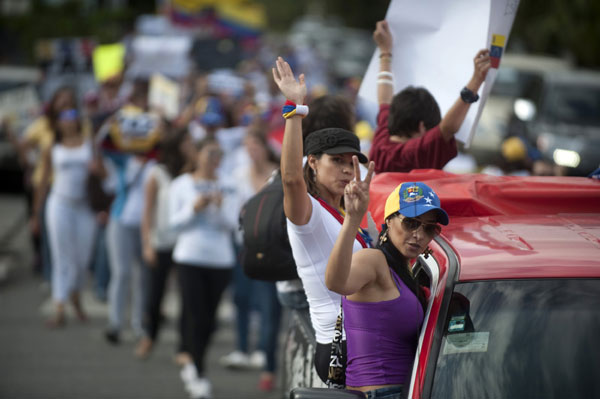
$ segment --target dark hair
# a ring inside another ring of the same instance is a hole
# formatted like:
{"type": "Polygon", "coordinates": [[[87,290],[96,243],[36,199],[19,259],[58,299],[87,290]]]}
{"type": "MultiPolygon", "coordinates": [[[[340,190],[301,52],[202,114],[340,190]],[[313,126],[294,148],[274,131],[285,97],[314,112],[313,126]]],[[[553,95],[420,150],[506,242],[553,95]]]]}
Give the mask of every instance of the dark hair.
{"type": "Polygon", "coordinates": [[[428,130],[439,124],[441,120],[441,113],[438,105],[435,99],[427,89],[420,87],[409,86],[395,95],[390,106],[390,111],[388,120],[389,134],[393,135],[410,137],[411,134],[419,130],[419,123],[423,121],[426,129],[428,130]]]}
{"type": "MultiPolygon", "coordinates": [[[[315,198],[320,196],[320,194],[316,182],[314,170],[309,166],[308,157],[303,168],[303,174],[306,186],[307,186],[307,192],[315,198]]],[[[320,159],[324,154],[320,153],[318,154],[312,154],[316,159],[320,159]]]]}
{"type": "Polygon", "coordinates": [[[188,134],[187,129],[178,129],[172,132],[168,132],[166,136],[162,140],[159,145],[158,162],[162,163],[173,178],[179,175],[182,171],[187,161],[184,157],[180,150],[181,144],[188,134]]]}
{"type": "MultiPolygon", "coordinates": [[[[62,86],[57,89],[54,92],[45,108],[44,113],[48,121],[50,128],[56,136],[57,141],[60,141],[57,124],[60,112],[63,110],[56,110],[56,103],[61,95],[66,92],[70,93],[75,101],[75,92],[73,88],[69,86],[62,86]]],[[[73,104],[73,106],[75,109],[77,104],[73,104]]]]}
{"type": "Polygon", "coordinates": [[[147,102],[148,98],[149,90],[149,80],[146,78],[136,78],[132,84],[132,90],[129,99],[130,102],[136,104],[140,101],[147,102]]]}
{"type": "MultiPolygon", "coordinates": [[[[383,253],[389,266],[404,283],[416,296],[425,311],[427,307],[427,302],[423,292],[417,280],[413,277],[409,271],[409,259],[404,256],[393,244],[390,238],[382,242],[382,238],[384,235],[388,235],[388,228],[387,223],[385,223],[379,235],[376,248],[381,250],[383,253]]],[[[387,218],[386,221],[398,216],[398,212],[387,218]]]]}
{"type": "Polygon", "coordinates": [[[341,128],[350,131],[354,131],[354,123],[355,117],[352,104],[345,97],[330,95],[324,95],[312,101],[309,105],[310,112],[302,121],[302,130],[304,139],[311,133],[326,128],[341,128]]]}

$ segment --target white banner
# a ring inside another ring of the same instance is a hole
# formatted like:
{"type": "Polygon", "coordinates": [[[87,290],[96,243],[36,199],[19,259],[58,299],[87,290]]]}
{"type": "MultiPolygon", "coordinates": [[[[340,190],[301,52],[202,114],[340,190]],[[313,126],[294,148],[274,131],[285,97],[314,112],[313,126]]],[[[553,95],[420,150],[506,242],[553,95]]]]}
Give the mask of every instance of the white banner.
{"type": "MultiPolygon", "coordinates": [[[[393,37],[392,62],[396,93],[410,85],[425,87],[436,98],[443,116],[459,96],[460,91],[470,80],[474,70],[473,59],[479,49],[490,48],[492,34],[504,36],[506,43],[519,0],[462,0],[458,1],[436,0],[426,0],[418,2],[410,0],[392,0],[386,14],[386,18],[393,37]]],[[[479,111],[485,103],[485,98],[491,89],[495,75],[495,70],[490,73],[480,93],[481,98],[479,107],[471,107],[456,137],[468,145],[472,137],[479,111]]],[[[359,97],[368,102],[377,104],[376,84],[377,74],[379,70],[379,50],[375,50],[359,91],[359,97]]]]}

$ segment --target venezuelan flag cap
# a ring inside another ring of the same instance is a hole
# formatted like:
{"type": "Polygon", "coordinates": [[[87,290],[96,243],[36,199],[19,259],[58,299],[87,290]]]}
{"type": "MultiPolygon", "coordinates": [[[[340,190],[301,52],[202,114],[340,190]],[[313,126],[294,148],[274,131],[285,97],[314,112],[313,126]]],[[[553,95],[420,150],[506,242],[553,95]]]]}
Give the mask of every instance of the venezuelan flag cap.
{"type": "Polygon", "coordinates": [[[404,182],[397,186],[387,198],[385,208],[385,219],[397,212],[407,217],[417,217],[432,210],[436,210],[438,215],[437,222],[443,225],[448,225],[449,221],[448,214],[441,208],[439,196],[428,186],[422,182],[404,182]]]}

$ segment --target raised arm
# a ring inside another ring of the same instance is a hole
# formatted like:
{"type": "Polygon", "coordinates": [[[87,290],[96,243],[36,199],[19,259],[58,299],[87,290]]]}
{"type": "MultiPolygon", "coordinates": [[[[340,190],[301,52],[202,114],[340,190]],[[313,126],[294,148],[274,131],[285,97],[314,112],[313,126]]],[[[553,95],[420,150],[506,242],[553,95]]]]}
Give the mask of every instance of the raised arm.
{"type": "Polygon", "coordinates": [[[345,188],[344,199],[346,214],[341,230],[329,258],[325,275],[325,280],[327,288],[342,295],[351,295],[376,279],[376,269],[364,261],[369,257],[362,256],[363,250],[353,255],[353,246],[356,235],[369,203],[369,188],[374,168],[374,163],[370,162],[367,174],[364,181],[361,182],[357,156],[353,156],[353,161],[355,177],[345,188]]]}
{"type": "Polygon", "coordinates": [[[394,94],[394,89],[393,76],[391,71],[392,49],[393,39],[387,21],[383,20],[376,23],[376,29],[373,34],[374,41],[375,41],[380,52],[379,57],[379,61],[380,67],[377,80],[377,92],[378,104],[390,104],[394,94]]]}
{"type": "MultiPolygon", "coordinates": [[[[284,210],[287,218],[296,225],[305,225],[310,220],[312,205],[308,196],[307,189],[303,176],[303,165],[302,161],[303,155],[302,120],[299,114],[286,119],[281,159],[281,172],[284,196],[284,210]]],[[[297,104],[303,104],[306,93],[306,87],[303,74],[296,80],[290,66],[282,57],[278,57],[275,68],[273,68],[273,78],[286,99],[297,104]]]]}
{"type": "MultiPolygon", "coordinates": [[[[469,109],[471,104],[466,102],[459,96],[453,105],[444,116],[440,124],[440,128],[442,135],[446,141],[449,141],[460,128],[469,109]]],[[[489,52],[487,49],[481,49],[474,58],[474,71],[472,77],[465,87],[474,93],[477,93],[481,85],[485,80],[487,73],[491,66],[489,52]]]]}

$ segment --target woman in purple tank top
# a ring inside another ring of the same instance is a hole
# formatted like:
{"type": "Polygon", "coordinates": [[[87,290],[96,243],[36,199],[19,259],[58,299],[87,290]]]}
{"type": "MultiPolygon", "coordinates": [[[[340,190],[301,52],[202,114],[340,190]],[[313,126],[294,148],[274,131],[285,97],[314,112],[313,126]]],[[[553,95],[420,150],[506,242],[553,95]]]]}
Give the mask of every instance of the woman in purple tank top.
{"type": "Polygon", "coordinates": [[[344,196],[346,215],[342,228],[329,259],[326,271],[326,284],[329,289],[342,295],[342,303],[347,344],[346,384],[348,388],[363,391],[367,398],[401,398],[402,386],[410,377],[426,303],[422,292],[411,272],[409,261],[424,253],[432,239],[441,232],[441,224],[448,225],[448,215],[440,206],[440,200],[434,191],[423,182],[405,182],[395,188],[386,201],[384,217],[385,224],[380,234],[377,248],[363,249],[352,254],[352,241],[368,207],[371,173],[362,182],[358,170],[358,160],[354,159],[355,179],[346,186],[344,196]]]}

